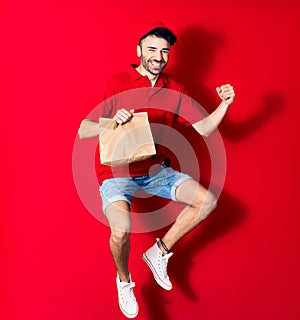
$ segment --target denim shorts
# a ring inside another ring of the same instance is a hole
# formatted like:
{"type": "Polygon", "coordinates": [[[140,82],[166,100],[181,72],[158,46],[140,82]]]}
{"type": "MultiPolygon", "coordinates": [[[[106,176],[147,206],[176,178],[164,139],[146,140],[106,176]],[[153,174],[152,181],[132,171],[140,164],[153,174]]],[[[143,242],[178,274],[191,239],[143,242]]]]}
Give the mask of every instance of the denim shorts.
{"type": "Polygon", "coordinates": [[[161,166],[154,174],[145,176],[118,178],[111,178],[104,180],[100,188],[100,192],[102,199],[102,205],[104,213],[107,207],[114,202],[122,200],[127,202],[130,207],[132,198],[137,191],[142,190],[150,194],[176,201],[176,195],[175,195],[177,187],[188,179],[192,179],[192,177],[186,174],[181,173],[169,167],[161,166]]]}

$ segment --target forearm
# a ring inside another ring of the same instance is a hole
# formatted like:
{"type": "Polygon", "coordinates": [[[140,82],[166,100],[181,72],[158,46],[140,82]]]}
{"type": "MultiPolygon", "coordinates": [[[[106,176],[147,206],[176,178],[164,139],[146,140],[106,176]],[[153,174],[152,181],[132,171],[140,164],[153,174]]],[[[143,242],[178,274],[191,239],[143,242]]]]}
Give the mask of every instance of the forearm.
{"type": "Polygon", "coordinates": [[[229,106],[226,102],[222,101],[218,107],[209,115],[203,119],[193,125],[194,129],[200,134],[204,136],[209,136],[219,125],[222,121],[228,110],[229,106]]]}
{"type": "MultiPolygon", "coordinates": [[[[81,123],[78,132],[80,138],[93,138],[98,136],[103,132],[105,128],[101,127],[100,127],[99,123],[88,119],[84,119],[81,123]]],[[[118,110],[113,119],[116,120],[116,123],[121,125],[125,123],[131,119],[133,115],[134,111],[133,109],[129,111],[128,111],[123,108],[118,110]]]]}
{"type": "Polygon", "coordinates": [[[90,138],[97,137],[99,134],[100,129],[99,127],[99,123],[91,120],[85,119],[81,122],[78,132],[79,136],[81,139],[84,138],[90,138]]]}

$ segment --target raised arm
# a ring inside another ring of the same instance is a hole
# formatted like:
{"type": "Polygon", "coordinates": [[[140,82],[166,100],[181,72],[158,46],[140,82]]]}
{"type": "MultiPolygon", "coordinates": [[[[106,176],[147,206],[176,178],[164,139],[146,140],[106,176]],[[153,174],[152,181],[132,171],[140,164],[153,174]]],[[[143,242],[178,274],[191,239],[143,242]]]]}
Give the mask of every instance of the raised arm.
{"type": "Polygon", "coordinates": [[[218,107],[208,116],[194,124],[193,125],[194,129],[200,134],[207,137],[217,128],[222,121],[229,108],[234,101],[235,95],[233,87],[229,83],[216,88],[218,94],[222,101],[218,107]]]}

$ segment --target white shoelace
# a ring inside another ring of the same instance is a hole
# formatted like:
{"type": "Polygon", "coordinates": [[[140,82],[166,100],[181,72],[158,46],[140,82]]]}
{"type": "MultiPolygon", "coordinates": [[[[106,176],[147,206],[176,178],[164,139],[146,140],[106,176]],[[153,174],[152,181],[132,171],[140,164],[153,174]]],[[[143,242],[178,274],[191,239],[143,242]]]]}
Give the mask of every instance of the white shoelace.
{"type": "Polygon", "coordinates": [[[123,303],[126,305],[131,302],[135,302],[135,297],[133,291],[134,286],[135,288],[135,284],[136,283],[132,282],[120,287],[120,292],[122,299],[123,303]]]}
{"type": "Polygon", "coordinates": [[[161,265],[159,261],[158,263],[159,267],[160,265],[160,270],[162,274],[163,278],[168,278],[167,271],[167,265],[169,257],[170,256],[164,255],[166,256],[160,256],[159,259],[160,262],[161,260],[161,265]]]}

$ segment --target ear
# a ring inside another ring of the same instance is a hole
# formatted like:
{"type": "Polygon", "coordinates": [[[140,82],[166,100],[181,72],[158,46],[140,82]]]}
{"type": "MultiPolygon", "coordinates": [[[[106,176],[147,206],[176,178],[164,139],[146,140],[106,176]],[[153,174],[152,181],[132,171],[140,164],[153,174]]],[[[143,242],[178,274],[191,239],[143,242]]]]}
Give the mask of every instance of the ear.
{"type": "Polygon", "coordinates": [[[141,55],[141,49],[140,45],[137,45],[137,55],[140,59],[141,55]]]}

